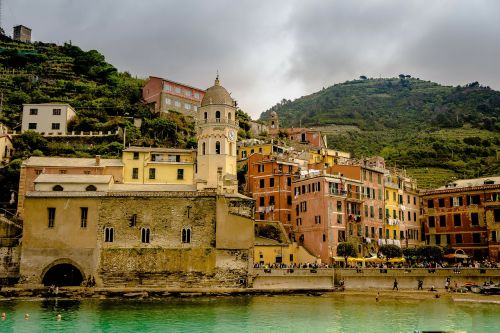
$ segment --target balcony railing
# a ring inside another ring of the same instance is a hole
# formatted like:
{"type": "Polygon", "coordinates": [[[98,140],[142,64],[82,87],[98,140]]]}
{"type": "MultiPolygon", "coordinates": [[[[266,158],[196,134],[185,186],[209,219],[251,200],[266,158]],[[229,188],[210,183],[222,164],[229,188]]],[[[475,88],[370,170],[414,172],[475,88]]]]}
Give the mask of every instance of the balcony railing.
{"type": "Polygon", "coordinates": [[[240,121],[236,120],[221,118],[205,118],[207,119],[202,119],[198,121],[199,126],[200,125],[205,124],[227,124],[237,126],[239,126],[239,122],[240,121]]]}

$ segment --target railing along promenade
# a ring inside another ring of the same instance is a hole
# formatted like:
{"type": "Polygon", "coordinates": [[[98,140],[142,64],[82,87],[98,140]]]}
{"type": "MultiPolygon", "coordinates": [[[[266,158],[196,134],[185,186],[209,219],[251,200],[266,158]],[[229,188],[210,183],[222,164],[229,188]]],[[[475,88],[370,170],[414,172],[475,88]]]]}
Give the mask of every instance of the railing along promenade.
{"type": "Polygon", "coordinates": [[[447,277],[453,276],[460,277],[479,277],[483,276],[492,277],[500,277],[500,268],[472,268],[464,267],[458,268],[454,267],[448,268],[363,268],[338,268],[342,277],[357,277],[361,276],[372,277],[378,277],[389,276],[394,277],[399,276],[403,277],[420,276],[433,276],[440,277],[438,276],[447,277]]]}

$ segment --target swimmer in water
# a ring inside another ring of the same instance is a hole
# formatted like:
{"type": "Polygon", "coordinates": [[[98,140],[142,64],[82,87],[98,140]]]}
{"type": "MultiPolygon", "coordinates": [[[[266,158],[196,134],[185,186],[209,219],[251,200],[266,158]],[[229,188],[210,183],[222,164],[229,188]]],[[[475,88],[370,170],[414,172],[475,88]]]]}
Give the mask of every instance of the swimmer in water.
{"type": "Polygon", "coordinates": [[[62,318],[61,314],[57,314],[56,319],[58,320],[56,321],[61,321],[62,319],[62,318]]]}
{"type": "Polygon", "coordinates": [[[24,320],[29,320],[30,316],[27,312],[24,317],[26,319],[24,320]]]}
{"type": "Polygon", "coordinates": [[[6,320],[6,313],[4,312],[3,311],[1,316],[2,320],[6,320]]]}

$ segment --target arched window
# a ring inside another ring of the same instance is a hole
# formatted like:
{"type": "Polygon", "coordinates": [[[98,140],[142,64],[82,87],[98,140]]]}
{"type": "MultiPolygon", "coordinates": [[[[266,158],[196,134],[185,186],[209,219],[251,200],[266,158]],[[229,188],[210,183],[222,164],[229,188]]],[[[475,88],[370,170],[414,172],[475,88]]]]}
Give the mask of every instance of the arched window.
{"type": "Polygon", "coordinates": [[[86,187],[86,191],[95,191],[97,190],[96,186],[92,185],[89,185],[86,187]]]}
{"type": "Polygon", "coordinates": [[[191,241],[191,228],[183,228],[182,231],[182,235],[181,237],[182,243],[190,243],[191,241]]]}
{"type": "Polygon", "coordinates": [[[208,117],[208,113],[206,112],[204,112],[204,119],[206,120],[208,117]]]}
{"type": "Polygon", "coordinates": [[[206,153],[206,144],[204,141],[202,144],[202,155],[205,155],[206,153]]]}
{"type": "Polygon", "coordinates": [[[150,243],[150,229],[148,228],[141,228],[141,242],[144,243],[150,243]]]}
{"type": "Polygon", "coordinates": [[[112,227],[105,227],[104,232],[104,241],[107,242],[113,242],[114,240],[114,228],[112,227]]]}
{"type": "Polygon", "coordinates": [[[220,143],[221,142],[217,141],[216,140],[215,149],[216,154],[221,154],[221,150],[220,143]]]}
{"type": "Polygon", "coordinates": [[[232,156],[233,156],[233,143],[229,143],[229,155],[232,156]]]}
{"type": "Polygon", "coordinates": [[[228,115],[228,119],[231,120],[231,114],[229,111],[228,115]]]}
{"type": "Polygon", "coordinates": [[[60,185],[56,185],[51,189],[54,191],[63,191],[63,187],[60,185]]]}
{"type": "Polygon", "coordinates": [[[216,111],[215,115],[216,121],[216,122],[220,122],[220,115],[221,117],[220,111],[216,111]]]}

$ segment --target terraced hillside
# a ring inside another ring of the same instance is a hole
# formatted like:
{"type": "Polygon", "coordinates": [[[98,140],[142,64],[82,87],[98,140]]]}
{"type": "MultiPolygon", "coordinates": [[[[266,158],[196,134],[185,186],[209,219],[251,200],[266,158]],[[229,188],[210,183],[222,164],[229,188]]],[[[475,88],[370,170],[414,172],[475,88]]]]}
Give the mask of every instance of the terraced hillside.
{"type": "Polygon", "coordinates": [[[356,157],[380,155],[386,159],[388,165],[402,167],[412,171],[422,187],[438,186],[454,178],[473,177],[500,174],[499,150],[500,146],[500,93],[474,82],[462,87],[443,86],[433,82],[425,81],[402,74],[397,78],[354,80],[332,86],[310,95],[292,101],[284,100],[260,115],[262,120],[266,119],[272,111],[277,111],[282,126],[304,126],[324,129],[327,135],[329,146],[336,149],[350,151],[356,157]]]}

